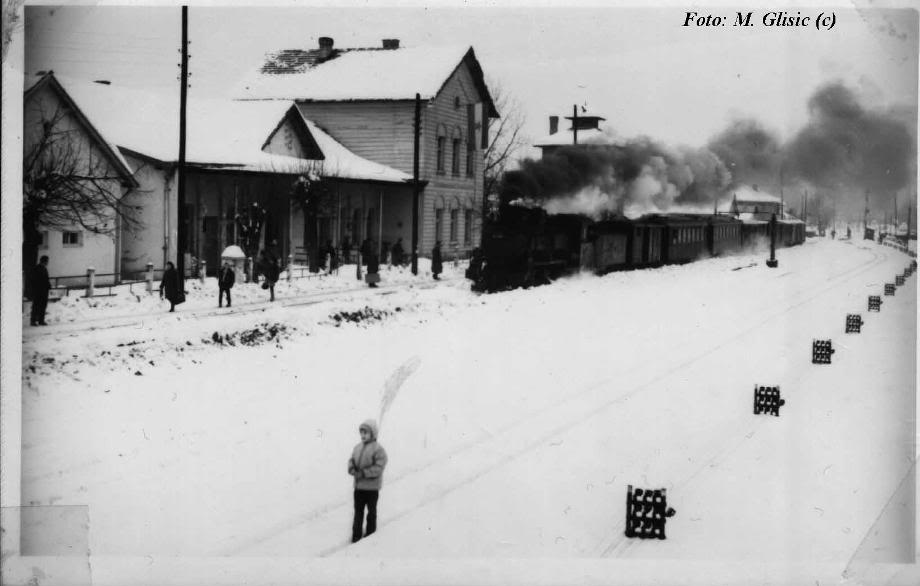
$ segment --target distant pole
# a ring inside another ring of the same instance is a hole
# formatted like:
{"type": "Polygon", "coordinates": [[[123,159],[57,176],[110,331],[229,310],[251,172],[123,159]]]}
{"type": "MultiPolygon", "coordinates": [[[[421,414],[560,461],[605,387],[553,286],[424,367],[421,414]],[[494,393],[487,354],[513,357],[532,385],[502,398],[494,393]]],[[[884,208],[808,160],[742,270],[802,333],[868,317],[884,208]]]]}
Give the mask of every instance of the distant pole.
{"type": "Polygon", "coordinates": [[[185,259],[184,258],[187,245],[187,229],[185,180],[186,150],[186,111],[188,67],[188,6],[182,6],[182,18],[181,23],[182,27],[180,99],[179,144],[179,152],[177,186],[177,217],[178,221],[177,230],[177,257],[178,289],[180,294],[184,294],[185,259]]]}
{"type": "Polygon", "coordinates": [[[578,130],[577,121],[578,117],[577,110],[577,105],[573,105],[573,144],[577,145],[578,143],[577,136],[578,138],[578,130]]]}
{"type": "Polygon", "coordinates": [[[777,222],[776,214],[774,213],[771,218],[770,225],[770,258],[766,263],[769,268],[776,268],[778,265],[775,255],[776,226],[777,222]]]}
{"type": "Polygon", "coordinates": [[[418,275],[419,217],[419,209],[418,211],[420,197],[419,172],[420,150],[421,102],[420,94],[416,92],[415,101],[414,126],[414,146],[413,169],[413,193],[412,216],[412,247],[411,270],[413,275],[418,275]]]}

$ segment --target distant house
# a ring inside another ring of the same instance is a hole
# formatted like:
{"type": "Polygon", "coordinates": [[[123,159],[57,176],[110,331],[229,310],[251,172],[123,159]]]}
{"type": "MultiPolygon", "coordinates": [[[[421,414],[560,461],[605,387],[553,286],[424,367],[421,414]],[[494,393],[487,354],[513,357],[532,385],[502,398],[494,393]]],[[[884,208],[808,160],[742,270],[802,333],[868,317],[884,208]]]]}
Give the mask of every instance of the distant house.
{"type": "Polygon", "coordinates": [[[572,115],[563,118],[569,121],[569,128],[559,129],[559,116],[553,115],[549,117],[549,134],[536,140],[533,145],[541,149],[543,158],[564,146],[577,145],[618,145],[622,143],[610,133],[604,131],[601,127],[601,122],[607,119],[595,113],[582,109],[581,113],[574,110],[572,115]]]}
{"type": "MultiPolygon", "coordinates": [[[[37,234],[30,237],[31,230],[25,225],[24,270],[45,254],[49,257],[48,273],[62,286],[72,284],[64,277],[85,276],[88,268],[94,268],[100,283],[114,282],[122,269],[119,251],[124,235],[120,219],[114,210],[117,203],[130,196],[139,185],[127,160],[115,146],[110,135],[104,132],[50,73],[27,87],[24,93],[23,129],[24,181],[26,190],[58,193],[57,204],[45,212],[37,234]]],[[[30,213],[28,208],[23,211],[26,224],[30,213]]]]}
{"type": "MultiPolygon", "coordinates": [[[[479,240],[483,177],[483,152],[488,141],[488,120],[499,116],[484,80],[482,69],[471,47],[433,47],[401,48],[397,39],[387,39],[377,48],[336,48],[331,37],[320,37],[318,48],[284,50],[268,55],[261,69],[241,85],[236,97],[242,100],[294,100],[302,116],[354,154],[408,174],[413,174],[415,101],[416,93],[421,97],[419,156],[421,191],[419,210],[419,253],[425,255],[437,240],[441,240],[446,254],[462,254],[472,249],[479,240]]],[[[359,206],[356,200],[344,203],[340,213],[324,225],[334,241],[372,239],[379,249],[401,237],[408,244],[412,238],[412,191],[382,189],[376,199],[364,195],[359,206]]]]}
{"type": "Polygon", "coordinates": [[[784,207],[781,198],[761,191],[755,186],[751,188],[743,187],[734,191],[728,212],[744,220],[763,221],[770,221],[774,213],[779,220],[784,219],[784,207]]]}

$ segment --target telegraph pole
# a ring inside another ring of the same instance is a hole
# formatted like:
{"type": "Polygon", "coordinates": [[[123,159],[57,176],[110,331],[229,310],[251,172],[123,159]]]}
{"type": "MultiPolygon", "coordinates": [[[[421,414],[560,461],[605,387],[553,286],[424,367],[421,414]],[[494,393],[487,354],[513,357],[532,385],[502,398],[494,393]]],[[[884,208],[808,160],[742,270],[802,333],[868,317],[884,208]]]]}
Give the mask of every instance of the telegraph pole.
{"type": "Polygon", "coordinates": [[[573,116],[572,120],[573,128],[573,144],[578,144],[578,132],[577,119],[578,121],[577,105],[573,105],[573,116]]]}
{"type": "Polygon", "coordinates": [[[412,216],[412,247],[411,270],[413,275],[418,275],[418,243],[419,235],[418,231],[420,190],[419,179],[420,143],[421,107],[421,101],[420,94],[416,92],[415,101],[414,126],[414,146],[413,169],[413,193],[412,216]]]}
{"type": "Polygon", "coordinates": [[[187,247],[187,224],[185,182],[186,146],[186,112],[188,69],[188,7],[184,5],[181,7],[182,21],[182,29],[180,97],[179,142],[179,154],[177,176],[177,256],[178,290],[184,300],[185,255],[187,247]]]}

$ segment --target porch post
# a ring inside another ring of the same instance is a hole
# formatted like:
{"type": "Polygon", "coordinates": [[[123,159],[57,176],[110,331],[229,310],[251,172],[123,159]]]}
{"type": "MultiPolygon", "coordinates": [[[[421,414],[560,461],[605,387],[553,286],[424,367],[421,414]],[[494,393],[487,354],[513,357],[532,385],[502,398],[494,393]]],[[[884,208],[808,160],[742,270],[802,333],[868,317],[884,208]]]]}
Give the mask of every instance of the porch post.
{"type": "Polygon", "coordinates": [[[382,241],[383,210],[383,188],[381,188],[379,194],[379,203],[378,226],[378,259],[381,264],[384,260],[383,256],[382,241]]]}

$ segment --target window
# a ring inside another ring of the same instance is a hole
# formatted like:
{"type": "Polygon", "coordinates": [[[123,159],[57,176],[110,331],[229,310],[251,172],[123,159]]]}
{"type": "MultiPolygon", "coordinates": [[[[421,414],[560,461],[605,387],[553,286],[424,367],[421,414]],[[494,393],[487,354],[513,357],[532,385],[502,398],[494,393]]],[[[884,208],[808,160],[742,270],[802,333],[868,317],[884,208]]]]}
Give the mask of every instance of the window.
{"type": "Polygon", "coordinates": [[[453,151],[452,152],[452,176],[460,176],[460,160],[461,140],[457,138],[452,140],[453,151]]]}
{"type": "Polygon", "coordinates": [[[437,208],[435,211],[435,240],[440,240],[442,232],[443,224],[443,209],[437,208]]]}
{"type": "Polygon", "coordinates": [[[83,240],[82,231],[66,231],[62,233],[62,242],[64,247],[78,247],[83,245],[83,240]]]}
{"type": "Polygon", "coordinates": [[[43,249],[47,249],[49,245],[49,236],[47,231],[39,231],[39,239],[38,248],[43,249]]]}
{"type": "Polygon", "coordinates": [[[464,213],[464,244],[469,246],[472,242],[472,235],[473,215],[471,209],[466,209],[464,213]]]}
{"type": "Polygon", "coordinates": [[[445,160],[444,162],[445,153],[444,152],[446,144],[446,138],[443,136],[437,136],[437,151],[436,155],[437,159],[437,173],[442,174],[445,172],[445,160]]]}
{"type": "Polygon", "coordinates": [[[461,100],[459,96],[455,96],[454,103],[454,108],[456,109],[460,109],[461,105],[461,100]]]}
{"type": "Polygon", "coordinates": [[[459,209],[451,209],[450,212],[450,235],[449,242],[457,242],[458,232],[458,227],[459,209]]]}
{"type": "Polygon", "coordinates": [[[473,142],[468,142],[466,152],[466,177],[473,177],[475,172],[474,162],[475,150],[473,142]]]}

